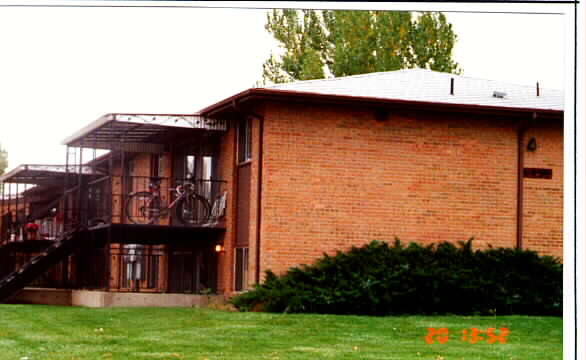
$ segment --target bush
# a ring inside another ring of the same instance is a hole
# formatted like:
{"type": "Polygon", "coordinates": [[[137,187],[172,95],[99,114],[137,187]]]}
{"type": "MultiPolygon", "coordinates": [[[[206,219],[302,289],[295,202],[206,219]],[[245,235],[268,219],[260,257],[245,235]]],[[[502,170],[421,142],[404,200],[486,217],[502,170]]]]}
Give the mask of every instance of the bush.
{"type": "Polygon", "coordinates": [[[231,298],[231,303],[242,311],[256,309],[273,312],[381,315],[412,314],[502,314],[551,315],[562,316],[562,265],[559,260],[548,256],[538,256],[534,251],[502,248],[472,251],[472,239],[457,246],[446,242],[435,245],[423,246],[413,243],[405,247],[397,239],[392,247],[384,242],[374,241],[359,248],[353,247],[346,253],[339,252],[334,256],[325,255],[313,265],[292,268],[282,276],[276,276],[272,271],[267,271],[264,283],[245,293],[231,298]]]}

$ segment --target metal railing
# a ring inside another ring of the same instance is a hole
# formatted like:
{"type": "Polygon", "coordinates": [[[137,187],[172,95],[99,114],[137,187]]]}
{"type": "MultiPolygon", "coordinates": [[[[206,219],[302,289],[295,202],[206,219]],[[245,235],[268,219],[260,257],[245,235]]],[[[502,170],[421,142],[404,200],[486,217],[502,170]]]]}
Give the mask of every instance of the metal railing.
{"type": "Polygon", "coordinates": [[[28,222],[17,222],[11,219],[12,214],[8,213],[3,215],[1,220],[2,224],[2,228],[0,232],[0,246],[12,242],[19,242],[33,240],[55,240],[63,233],[64,229],[63,223],[58,221],[56,216],[46,217],[28,222]]]}
{"type": "MultiPolygon", "coordinates": [[[[28,285],[30,287],[74,289],[94,289],[122,292],[173,293],[193,294],[211,293],[216,290],[216,271],[215,254],[212,248],[172,249],[163,246],[151,245],[126,244],[116,249],[85,249],[56,264],[28,285]]],[[[8,258],[0,260],[0,278],[20,268],[39,253],[29,253],[22,251],[13,251],[8,258]]]]}
{"type": "MultiPolygon", "coordinates": [[[[119,244],[104,248],[83,248],[53,266],[26,286],[33,287],[73,289],[96,289],[108,291],[193,294],[209,293],[216,290],[217,271],[216,254],[212,246],[178,248],[177,245],[157,245],[119,244]]],[[[14,249],[4,254],[0,254],[0,279],[9,274],[20,269],[31,259],[39,254],[38,250],[32,252],[25,250],[14,249]]]]}
{"type": "MultiPolygon", "coordinates": [[[[226,191],[226,182],[221,180],[213,180],[195,179],[134,176],[127,177],[113,177],[111,203],[104,199],[100,201],[93,201],[95,214],[108,216],[108,210],[111,211],[111,222],[116,223],[185,226],[208,226],[213,220],[212,209],[217,200],[226,191]],[[185,199],[178,199],[182,191],[185,191],[185,199]]],[[[96,190],[90,194],[97,194],[100,190],[96,190]]],[[[94,195],[94,199],[99,199],[100,195],[94,195]]]]}
{"type": "MultiPolygon", "coordinates": [[[[79,225],[93,226],[112,223],[123,224],[140,224],[186,226],[194,227],[201,226],[222,227],[222,222],[217,220],[223,216],[223,208],[219,209],[219,200],[226,191],[226,182],[221,180],[155,178],[148,176],[105,176],[70,188],[60,197],[42,208],[32,210],[27,217],[22,210],[17,217],[15,211],[8,211],[0,215],[0,244],[12,241],[20,241],[34,239],[50,240],[58,238],[62,232],[79,225]],[[176,201],[179,194],[177,191],[178,187],[194,194],[184,201],[176,201]],[[34,222],[39,230],[34,234],[26,231],[26,225],[34,222]]],[[[225,208],[225,196],[222,204],[225,208]]],[[[25,209],[24,204],[20,210],[25,209]]]]}
{"type": "MultiPolygon", "coordinates": [[[[27,285],[30,287],[53,288],[73,288],[75,284],[70,276],[69,258],[68,258],[50,267],[49,270],[43,273],[37,278],[27,285]]],[[[26,263],[39,254],[38,252],[13,251],[1,259],[0,266],[0,279],[9,274],[23,267],[26,263]]]]}
{"type": "Polygon", "coordinates": [[[215,263],[215,254],[213,249],[189,249],[179,250],[157,245],[124,244],[119,248],[112,249],[106,254],[102,251],[95,252],[84,259],[84,264],[92,264],[85,268],[81,266],[78,270],[79,288],[105,286],[111,291],[136,292],[175,293],[187,293],[194,294],[215,291],[216,272],[215,263]],[[100,273],[97,269],[107,272],[106,266],[100,267],[94,265],[99,264],[107,264],[110,264],[110,273],[107,277],[100,273]],[[110,279],[109,283],[105,284],[106,277],[110,279]]]}
{"type": "Polygon", "coordinates": [[[113,223],[122,224],[143,224],[167,226],[208,227],[222,227],[225,207],[226,182],[221,180],[155,178],[146,176],[130,176],[101,177],[80,185],[75,186],[65,191],[64,195],[40,209],[33,210],[27,217],[22,210],[18,217],[12,210],[0,215],[0,245],[13,241],[38,240],[55,240],[65,231],[80,225],[92,227],[97,225],[113,223]],[[182,201],[177,201],[177,187],[190,190],[194,195],[182,201]],[[27,231],[27,226],[32,223],[36,224],[38,231],[27,231]]]}

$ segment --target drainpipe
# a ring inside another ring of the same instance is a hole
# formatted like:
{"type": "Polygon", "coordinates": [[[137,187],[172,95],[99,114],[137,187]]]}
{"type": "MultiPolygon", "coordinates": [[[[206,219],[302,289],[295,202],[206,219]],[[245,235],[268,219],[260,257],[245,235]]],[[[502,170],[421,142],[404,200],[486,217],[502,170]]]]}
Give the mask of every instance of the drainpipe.
{"type": "Polygon", "coordinates": [[[523,226],[523,179],[524,157],[523,141],[524,135],[527,129],[525,128],[520,128],[518,131],[518,162],[517,167],[518,171],[517,180],[517,221],[516,244],[516,248],[521,250],[522,246],[523,226]]]}
{"type": "MultiPolygon", "coordinates": [[[[233,150],[232,184],[233,194],[232,219],[233,228],[231,240],[232,248],[234,248],[237,240],[237,220],[238,212],[237,208],[238,194],[238,169],[237,165],[238,159],[238,134],[236,130],[236,124],[234,127],[233,150]]],[[[224,257],[224,261],[229,263],[234,260],[234,263],[228,271],[229,279],[229,284],[224,284],[224,292],[232,290],[235,283],[235,254],[231,253],[231,258],[224,257]]],[[[223,262],[222,273],[226,267],[223,262]]],[[[236,106],[234,101],[234,109],[237,110],[236,106]]]]}
{"type": "MultiPolygon", "coordinates": [[[[524,151],[525,153],[524,138],[526,133],[529,128],[527,121],[521,121],[521,122],[517,131],[517,148],[518,146],[517,167],[517,214],[516,249],[523,249],[523,211],[524,207],[523,203],[524,189],[524,151]]],[[[537,117],[535,111],[532,116],[534,121],[537,117]]]]}

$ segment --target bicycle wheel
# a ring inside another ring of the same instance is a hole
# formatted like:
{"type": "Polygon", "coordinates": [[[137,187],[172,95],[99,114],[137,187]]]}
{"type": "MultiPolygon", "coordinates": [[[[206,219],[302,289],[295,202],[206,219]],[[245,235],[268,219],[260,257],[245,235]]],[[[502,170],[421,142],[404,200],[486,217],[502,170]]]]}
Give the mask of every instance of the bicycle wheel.
{"type": "Polygon", "coordinates": [[[160,197],[154,197],[152,193],[148,192],[138,192],[130,195],[126,203],[126,216],[129,222],[136,224],[152,224],[160,218],[161,208],[160,197]]]}
{"type": "Polygon", "coordinates": [[[179,200],[176,205],[176,216],[179,221],[185,225],[198,225],[206,223],[208,220],[211,212],[209,202],[202,196],[195,194],[191,194],[179,200]]]}

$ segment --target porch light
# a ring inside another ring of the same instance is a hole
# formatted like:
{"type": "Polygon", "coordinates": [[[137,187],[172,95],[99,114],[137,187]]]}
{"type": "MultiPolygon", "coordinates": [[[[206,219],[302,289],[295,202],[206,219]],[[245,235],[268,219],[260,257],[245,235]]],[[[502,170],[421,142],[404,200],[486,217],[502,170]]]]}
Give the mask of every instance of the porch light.
{"type": "Polygon", "coordinates": [[[223,245],[219,244],[218,244],[216,245],[215,246],[215,251],[219,253],[222,252],[224,252],[224,248],[223,245]]]}
{"type": "Polygon", "coordinates": [[[536,150],[537,146],[535,137],[532,137],[529,141],[527,145],[527,151],[532,152],[534,152],[536,150]]]}

